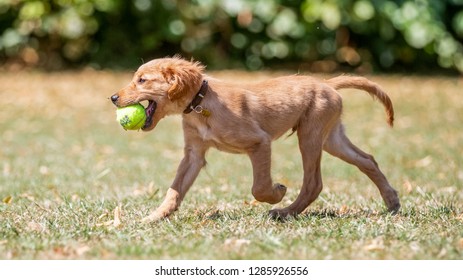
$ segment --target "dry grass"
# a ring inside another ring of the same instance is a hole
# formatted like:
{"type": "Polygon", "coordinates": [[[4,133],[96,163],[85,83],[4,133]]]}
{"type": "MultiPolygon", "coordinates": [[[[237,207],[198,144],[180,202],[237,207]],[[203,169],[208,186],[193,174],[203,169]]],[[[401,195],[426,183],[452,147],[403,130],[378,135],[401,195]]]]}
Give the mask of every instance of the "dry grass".
{"type": "MultiPolygon", "coordinates": [[[[207,157],[209,164],[190,191],[182,208],[171,220],[152,225],[141,225],[137,222],[159,203],[175,174],[176,167],[182,156],[182,138],[178,117],[167,118],[151,133],[124,132],[115,121],[114,107],[106,98],[130,80],[130,73],[96,72],[89,70],[80,72],[48,73],[0,73],[0,124],[1,138],[0,161],[0,226],[0,259],[136,259],[140,258],[159,259],[376,259],[461,259],[463,255],[463,171],[462,167],[463,127],[463,111],[462,80],[458,78],[427,77],[376,76],[371,78],[382,85],[392,97],[396,111],[396,124],[394,130],[387,127],[381,105],[372,101],[367,95],[353,91],[343,91],[345,106],[344,118],[350,138],[362,148],[374,154],[382,169],[399,191],[403,206],[401,214],[393,216],[386,215],[378,192],[368,179],[355,169],[327,155],[323,160],[324,190],[318,200],[299,218],[283,223],[269,220],[266,213],[270,206],[253,202],[249,189],[252,182],[249,160],[245,157],[211,151],[207,157]]],[[[297,195],[302,175],[296,137],[281,138],[274,146],[273,167],[274,179],[290,187],[284,205],[297,195]]],[[[229,71],[212,73],[224,79],[247,81],[261,79],[282,73],[247,73],[229,71]]]]}

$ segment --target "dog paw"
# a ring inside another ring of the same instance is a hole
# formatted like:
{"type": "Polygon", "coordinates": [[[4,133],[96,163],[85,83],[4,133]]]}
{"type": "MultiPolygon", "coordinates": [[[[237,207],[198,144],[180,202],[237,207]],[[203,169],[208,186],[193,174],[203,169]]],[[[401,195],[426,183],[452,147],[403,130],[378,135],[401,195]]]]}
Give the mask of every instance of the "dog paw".
{"type": "Polygon", "coordinates": [[[386,196],[384,196],[384,201],[387,207],[389,212],[392,214],[396,214],[398,213],[401,206],[397,193],[394,189],[391,193],[386,196]]]}
{"type": "Polygon", "coordinates": [[[287,190],[287,187],[279,183],[275,183],[273,187],[274,197],[276,198],[274,203],[273,204],[281,202],[281,201],[285,195],[287,190]]]}
{"type": "Polygon", "coordinates": [[[253,187],[252,193],[255,199],[260,202],[265,202],[271,204],[275,204],[281,202],[281,201],[286,193],[287,188],[283,185],[282,185],[278,183],[271,186],[265,188],[261,188],[257,190],[253,187]]]}
{"type": "Polygon", "coordinates": [[[279,183],[275,183],[277,184],[273,184],[275,185],[273,186],[275,190],[277,190],[284,194],[286,193],[287,187],[279,183]]]}
{"type": "Polygon", "coordinates": [[[154,211],[149,215],[145,217],[140,221],[143,223],[150,223],[157,222],[163,219],[167,218],[168,215],[157,211],[154,211]]]}
{"type": "Polygon", "coordinates": [[[397,200],[392,202],[388,203],[387,207],[389,212],[394,215],[399,213],[399,212],[401,205],[398,199],[397,200]]]}
{"type": "Polygon", "coordinates": [[[283,221],[289,218],[294,217],[298,214],[297,213],[288,209],[284,208],[286,209],[273,209],[269,211],[269,216],[273,219],[281,221],[283,221]]]}

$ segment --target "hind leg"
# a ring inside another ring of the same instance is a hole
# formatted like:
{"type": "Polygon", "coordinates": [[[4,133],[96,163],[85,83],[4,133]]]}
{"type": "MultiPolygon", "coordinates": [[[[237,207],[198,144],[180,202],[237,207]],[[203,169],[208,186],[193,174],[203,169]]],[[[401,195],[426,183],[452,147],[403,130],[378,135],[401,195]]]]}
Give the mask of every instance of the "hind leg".
{"type": "Polygon", "coordinates": [[[321,161],[323,141],[323,131],[318,126],[308,122],[299,126],[298,132],[299,146],[303,161],[303,169],[304,173],[303,182],[299,195],[293,203],[286,208],[278,209],[274,209],[270,211],[270,215],[275,218],[285,218],[289,216],[295,216],[305,210],[319,195],[322,189],[322,181],[320,165],[321,161]]]}
{"type": "Polygon", "coordinates": [[[377,163],[372,156],[364,152],[357,147],[349,140],[345,134],[343,125],[339,123],[331,132],[327,140],[324,145],[324,150],[336,157],[337,157],[357,167],[372,180],[377,187],[389,211],[395,214],[400,209],[400,204],[397,191],[392,188],[385,176],[380,170],[377,163]]]}

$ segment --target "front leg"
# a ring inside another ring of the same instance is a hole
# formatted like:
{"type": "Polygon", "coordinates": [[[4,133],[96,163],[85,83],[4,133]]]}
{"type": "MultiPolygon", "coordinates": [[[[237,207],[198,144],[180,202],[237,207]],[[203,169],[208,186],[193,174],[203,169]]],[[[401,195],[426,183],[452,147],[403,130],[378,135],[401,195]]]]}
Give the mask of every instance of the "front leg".
{"type": "Polygon", "coordinates": [[[153,222],[167,217],[175,211],[177,210],[186,194],[198,175],[202,167],[206,164],[205,155],[207,149],[202,142],[198,142],[196,141],[192,143],[186,141],[185,151],[185,155],[178,168],[175,179],[168,191],[164,200],[158,208],[142,220],[144,222],[153,222]]]}

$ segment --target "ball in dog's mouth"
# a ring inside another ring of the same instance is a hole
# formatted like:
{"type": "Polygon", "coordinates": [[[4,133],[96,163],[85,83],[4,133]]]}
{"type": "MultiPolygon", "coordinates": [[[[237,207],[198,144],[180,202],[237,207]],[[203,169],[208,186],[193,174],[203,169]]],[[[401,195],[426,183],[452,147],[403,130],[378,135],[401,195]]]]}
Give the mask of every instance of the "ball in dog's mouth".
{"type": "Polygon", "coordinates": [[[157,103],[154,101],[150,100],[148,101],[148,105],[145,109],[146,119],[145,123],[141,129],[144,130],[150,127],[152,123],[154,114],[156,110],[157,106],[157,103]]]}

